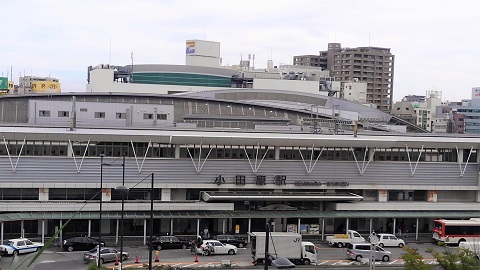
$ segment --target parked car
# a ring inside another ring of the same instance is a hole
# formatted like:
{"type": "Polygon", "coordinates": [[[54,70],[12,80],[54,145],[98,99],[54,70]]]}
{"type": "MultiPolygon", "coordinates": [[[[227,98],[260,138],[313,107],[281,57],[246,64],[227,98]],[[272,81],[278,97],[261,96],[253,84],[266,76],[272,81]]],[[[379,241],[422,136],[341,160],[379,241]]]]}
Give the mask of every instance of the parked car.
{"type": "Polygon", "coordinates": [[[152,248],[155,249],[159,250],[164,249],[186,249],[189,247],[190,243],[186,240],[181,240],[174,236],[160,236],[155,238],[152,242],[152,248]]]}
{"type": "Polygon", "coordinates": [[[208,256],[208,255],[219,254],[224,254],[233,255],[237,253],[237,247],[233,245],[229,244],[224,244],[220,242],[217,240],[203,240],[203,242],[197,250],[197,253],[202,254],[208,256]]]}
{"type": "MultiPolygon", "coordinates": [[[[371,244],[369,243],[349,243],[348,245],[347,243],[347,248],[346,252],[347,258],[352,259],[357,261],[361,261],[363,257],[364,258],[370,258],[371,250],[371,244]]],[[[391,252],[386,250],[381,247],[377,246],[374,246],[375,258],[375,260],[381,260],[385,262],[389,261],[391,256],[391,252]]]]}
{"type": "Polygon", "coordinates": [[[21,238],[17,239],[11,239],[4,245],[0,245],[0,254],[5,255],[17,255],[26,253],[35,252],[41,249],[44,245],[43,243],[39,243],[30,241],[29,239],[24,238],[21,238]]]}
{"type": "Polygon", "coordinates": [[[397,238],[395,235],[391,234],[377,234],[379,240],[377,245],[381,247],[387,246],[398,247],[402,248],[405,244],[404,240],[397,238]]]}
{"type": "MultiPolygon", "coordinates": [[[[116,261],[118,257],[119,260],[120,258],[120,253],[118,250],[111,248],[102,247],[100,250],[100,260],[102,264],[106,262],[116,261]]],[[[95,248],[83,254],[83,259],[85,263],[88,263],[92,261],[97,261],[98,252],[97,248],[95,248]]],[[[130,255],[126,252],[122,252],[122,261],[124,261],[128,259],[130,255]]]]}
{"type": "MultiPolygon", "coordinates": [[[[96,239],[85,236],[82,236],[78,237],[74,237],[66,239],[63,242],[63,250],[70,251],[87,251],[97,247],[99,243],[100,242],[96,239]]],[[[101,243],[101,247],[105,246],[105,242],[103,240],[101,243]]]]}
{"type": "Polygon", "coordinates": [[[230,244],[235,246],[239,248],[242,248],[246,246],[247,245],[247,241],[245,239],[238,237],[237,237],[230,235],[218,235],[213,237],[213,239],[225,244],[230,244]]]}

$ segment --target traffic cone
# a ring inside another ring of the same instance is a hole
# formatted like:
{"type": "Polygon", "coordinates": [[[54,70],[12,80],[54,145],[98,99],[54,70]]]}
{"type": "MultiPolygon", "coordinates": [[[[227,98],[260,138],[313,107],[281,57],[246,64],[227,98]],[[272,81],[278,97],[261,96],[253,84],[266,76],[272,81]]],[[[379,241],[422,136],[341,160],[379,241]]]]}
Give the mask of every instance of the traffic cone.
{"type": "Polygon", "coordinates": [[[135,262],[136,264],[139,263],[139,259],[138,256],[135,256],[135,262]]]}
{"type": "Polygon", "coordinates": [[[157,253],[155,257],[155,262],[159,262],[159,257],[157,253]]]}
{"type": "Polygon", "coordinates": [[[116,256],[115,264],[113,265],[119,265],[119,263],[118,256],[116,256]]]}
{"type": "Polygon", "coordinates": [[[196,254],[194,262],[198,262],[198,254],[196,254]]]}

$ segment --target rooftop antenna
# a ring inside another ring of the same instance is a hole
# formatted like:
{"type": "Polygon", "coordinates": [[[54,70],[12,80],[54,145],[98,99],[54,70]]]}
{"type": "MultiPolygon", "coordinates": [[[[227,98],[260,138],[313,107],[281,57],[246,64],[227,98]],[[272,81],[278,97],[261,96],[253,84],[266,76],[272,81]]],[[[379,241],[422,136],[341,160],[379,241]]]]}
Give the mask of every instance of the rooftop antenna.
{"type": "Polygon", "coordinates": [[[110,35],[109,49],[109,60],[108,63],[110,67],[111,61],[111,43],[112,45],[111,41],[111,37],[110,35]]]}

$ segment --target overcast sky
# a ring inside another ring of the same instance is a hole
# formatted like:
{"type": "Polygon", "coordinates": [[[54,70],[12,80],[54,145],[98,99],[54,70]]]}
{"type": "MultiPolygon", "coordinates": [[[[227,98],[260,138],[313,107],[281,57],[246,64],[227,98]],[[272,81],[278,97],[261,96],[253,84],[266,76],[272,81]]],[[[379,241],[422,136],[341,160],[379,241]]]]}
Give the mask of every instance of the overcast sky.
{"type": "Polygon", "coordinates": [[[471,99],[471,87],[480,86],[480,1],[374,0],[337,0],[333,1],[311,0],[281,1],[259,0],[255,1],[197,0],[174,1],[122,0],[74,0],[21,0],[17,1],[1,0],[1,9],[0,23],[3,35],[0,53],[0,69],[4,77],[13,65],[13,79],[17,84],[20,73],[37,76],[51,76],[59,78],[64,92],[85,91],[88,66],[103,63],[118,65],[130,65],[133,50],[135,64],[185,64],[185,41],[189,39],[202,39],[220,42],[223,65],[238,64],[242,54],[244,59],[250,54],[255,54],[255,67],[264,69],[269,58],[276,64],[292,64],[293,55],[316,54],[321,50],[326,50],[328,42],[340,42],[343,47],[374,46],[391,48],[395,56],[394,101],[408,94],[424,95],[427,90],[443,91],[443,100],[471,99]]]}

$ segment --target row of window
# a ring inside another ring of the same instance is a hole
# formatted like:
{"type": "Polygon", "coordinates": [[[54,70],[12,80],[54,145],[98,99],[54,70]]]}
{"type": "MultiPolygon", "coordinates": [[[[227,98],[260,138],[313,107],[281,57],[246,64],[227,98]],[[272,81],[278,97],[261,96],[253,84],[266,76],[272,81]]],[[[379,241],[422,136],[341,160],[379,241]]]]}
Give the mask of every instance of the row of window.
{"type": "MultiPolygon", "coordinates": [[[[39,110],[39,117],[50,117],[52,113],[48,110],[39,110]]],[[[94,115],[95,118],[104,118],[106,117],[106,113],[104,112],[95,112],[94,115]]],[[[144,113],[143,115],[143,119],[154,119],[155,114],[151,113],[144,113]]],[[[58,117],[69,117],[69,111],[58,111],[58,117]]],[[[167,114],[156,114],[156,119],[159,120],[167,120],[167,114]]],[[[126,113],[116,113],[116,119],[126,119],[126,113]]],[[[81,111],[85,111],[87,110],[83,108],[79,110],[81,111]]]]}
{"type": "MultiPolygon", "coordinates": [[[[365,148],[355,148],[353,152],[351,148],[333,147],[312,149],[292,147],[279,147],[279,159],[286,160],[305,160],[314,159],[325,160],[348,161],[362,160],[366,156],[373,155],[373,161],[414,161],[418,160],[422,162],[457,162],[458,156],[456,149],[450,149],[430,148],[421,150],[417,148],[411,149],[407,152],[405,148],[383,148],[374,150],[370,147],[365,154],[365,148]]],[[[90,142],[87,149],[87,142],[72,142],[73,155],[80,156],[85,155],[91,157],[95,157],[101,154],[111,157],[128,156],[126,157],[143,156],[154,158],[175,158],[175,145],[152,143],[149,147],[148,143],[133,143],[134,151],[130,142],[90,142]]],[[[195,158],[228,159],[263,158],[273,160],[275,156],[275,150],[271,147],[235,146],[213,145],[205,145],[200,149],[200,145],[180,145],[180,151],[179,158],[195,158]]],[[[6,141],[10,155],[43,156],[66,156],[70,147],[69,142],[47,141],[27,141],[22,147],[23,141],[6,141]]],[[[471,153],[468,149],[463,152],[462,162],[477,163],[477,152],[475,148],[471,153]]],[[[0,155],[8,155],[6,147],[0,147],[0,155]]]]}

